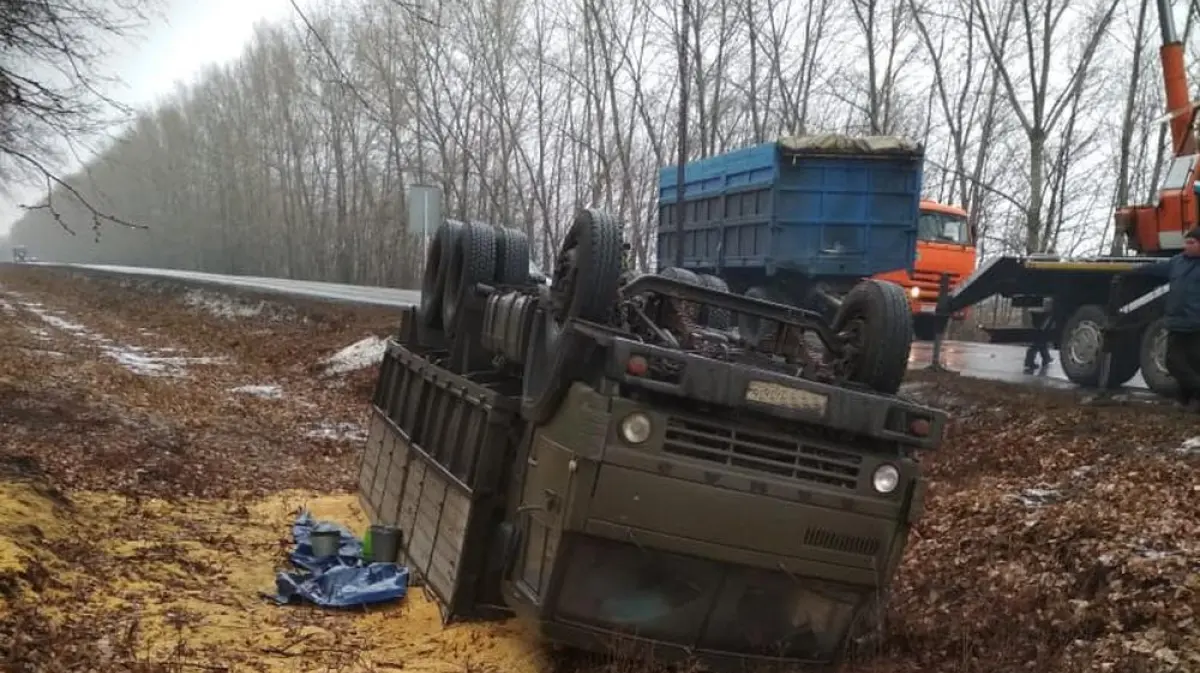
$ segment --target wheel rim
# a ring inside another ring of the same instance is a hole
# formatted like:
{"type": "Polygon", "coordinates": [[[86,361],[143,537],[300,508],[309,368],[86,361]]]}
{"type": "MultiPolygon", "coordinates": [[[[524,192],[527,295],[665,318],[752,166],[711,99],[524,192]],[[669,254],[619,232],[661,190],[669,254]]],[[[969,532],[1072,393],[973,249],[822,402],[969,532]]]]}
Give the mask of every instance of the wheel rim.
{"type": "Polygon", "coordinates": [[[1072,363],[1082,366],[1089,366],[1095,363],[1097,355],[1101,347],[1101,332],[1098,324],[1092,321],[1081,321],[1067,339],[1067,356],[1072,363]]]}
{"type": "Polygon", "coordinates": [[[569,232],[557,257],[555,263],[550,290],[553,320],[560,325],[569,317],[570,305],[575,292],[578,267],[578,243],[573,232],[569,232]]]}
{"type": "Polygon", "coordinates": [[[1151,358],[1152,362],[1159,372],[1166,372],[1167,331],[1164,329],[1159,329],[1153,337],[1151,345],[1151,358]]]}

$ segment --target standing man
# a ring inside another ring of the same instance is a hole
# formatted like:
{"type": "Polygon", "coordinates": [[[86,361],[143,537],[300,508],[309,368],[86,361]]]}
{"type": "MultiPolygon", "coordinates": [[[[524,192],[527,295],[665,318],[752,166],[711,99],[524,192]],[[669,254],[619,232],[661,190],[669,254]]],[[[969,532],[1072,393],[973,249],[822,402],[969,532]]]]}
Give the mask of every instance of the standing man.
{"type": "Polygon", "coordinates": [[[1033,339],[1026,352],[1024,364],[1024,370],[1026,374],[1031,374],[1038,368],[1036,364],[1036,356],[1040,354],[1041,358],[1041,367],[1043,371],[1054,361],[1049,352],[1048,345],[1052,325],[1052,302],[1051,298],[1046,298],[1042,307],[1030,312],[1031,323],[1035,331],[1033,339]]]}
{"type": "Polygon", "coordinates": [[[1200,400],[1200,226],[1186,233],[1183,251],[1169,259],[1141,267],[1132,272],[1168,279],[1169,285],[1164,314],[1168,333],[1166,367],[1179,386],[1179,402],[1181,406],[1190,407],[1200,400]]]}

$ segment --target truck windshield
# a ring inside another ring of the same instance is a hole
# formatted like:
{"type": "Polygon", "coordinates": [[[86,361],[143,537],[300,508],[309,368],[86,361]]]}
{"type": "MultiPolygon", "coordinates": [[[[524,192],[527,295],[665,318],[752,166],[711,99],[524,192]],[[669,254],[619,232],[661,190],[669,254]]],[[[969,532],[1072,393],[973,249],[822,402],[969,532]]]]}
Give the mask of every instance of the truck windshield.
{"type": "Polygon", "coordinates": [[[958,215],[936,212],[923,211],[920,215],[918,230],[918,240],[925,241],[951,243],[961,245],[969,245],[968,225],[965,217],[958,215]]]}

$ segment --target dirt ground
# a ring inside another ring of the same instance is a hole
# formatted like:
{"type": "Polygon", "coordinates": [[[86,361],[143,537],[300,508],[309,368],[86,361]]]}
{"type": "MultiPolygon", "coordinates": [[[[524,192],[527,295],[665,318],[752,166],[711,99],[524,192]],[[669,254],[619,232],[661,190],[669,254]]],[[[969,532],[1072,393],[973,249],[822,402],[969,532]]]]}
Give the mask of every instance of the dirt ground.
{"type": "MultiPolygon", "coordinates": [[[[441,626],[436,608],[415,588],[398,607],[346,612],[277,605],[263,598],[290,545],[289,525],[300,506],[361,531],[367,526],[352,490],[374,369],[369,360],[339,359],[332,369],[320,362],[357,341],[364,352],[395,323],[393,312],[294,302],[285,305],[153,282],[101,280],[44,269],[0,269],[0,664],[13,671],[381,671],[569,673],[516,624],[441,626]]],[[[1152,405],[1085,406],[1075,394],[920,373],[912,375],[907,392],[954,414],[946,446],[926,457],[931,489],[895,589],[887,640],[879,657],[847,668],[856,673],[998,673],[1012,671],[1200,672],[1200,541],[1200,418],[1152,405]]]]}

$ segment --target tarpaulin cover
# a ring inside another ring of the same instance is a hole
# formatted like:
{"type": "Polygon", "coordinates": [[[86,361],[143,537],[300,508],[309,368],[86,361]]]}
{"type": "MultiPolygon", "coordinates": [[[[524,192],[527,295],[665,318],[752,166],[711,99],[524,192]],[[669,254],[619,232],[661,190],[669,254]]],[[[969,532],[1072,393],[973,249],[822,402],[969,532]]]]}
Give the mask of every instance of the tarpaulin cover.
{"type": "Polygon", "coordinates": [[[361,541],[346,529],[336,523],[316,521],[307,510],[302,510],[291,528],[295,546],[288,556],[296,571],[278,573],[276,580],[277,593],[273,598],[282,605],[300,599],[325,607],[349,607],[380,603],[401,599],[407,594],[409,570],[395,563],[365,563],[361,541]],[[309,535],[314,531],[336,530],[341,534],[337,555],[323,558],[314,557],[309,535]]]}

